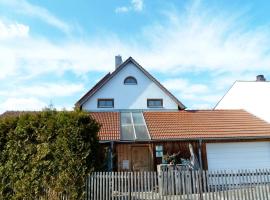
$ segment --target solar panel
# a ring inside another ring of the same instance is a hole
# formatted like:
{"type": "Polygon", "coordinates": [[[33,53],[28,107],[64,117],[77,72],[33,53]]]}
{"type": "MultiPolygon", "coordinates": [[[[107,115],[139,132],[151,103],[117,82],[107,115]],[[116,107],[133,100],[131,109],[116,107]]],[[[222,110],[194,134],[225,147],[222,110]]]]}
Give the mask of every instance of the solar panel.
{"type": "Polygon", "coordinates": [[[140,112],[122,112],[121,115],[121,140],[150,140],[149,134],[147,129],[145,121],[142,113],[140,112]]]}

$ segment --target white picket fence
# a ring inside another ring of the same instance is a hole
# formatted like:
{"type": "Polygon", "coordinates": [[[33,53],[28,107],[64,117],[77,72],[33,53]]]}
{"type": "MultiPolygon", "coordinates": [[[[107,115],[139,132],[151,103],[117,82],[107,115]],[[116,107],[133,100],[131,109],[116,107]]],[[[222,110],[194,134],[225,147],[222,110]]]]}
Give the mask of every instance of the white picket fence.
{"type": "Polygon", "coordinates": [[[266,169],[260,170],[219,171],[179,171],[177,170],[163,171],[158,174],[157,172],[94,172],[88,177],[86,187],[86,200],[142,200],[146,199],[173,200],[258,200],[270,200],[270,170],[266,169]]]}

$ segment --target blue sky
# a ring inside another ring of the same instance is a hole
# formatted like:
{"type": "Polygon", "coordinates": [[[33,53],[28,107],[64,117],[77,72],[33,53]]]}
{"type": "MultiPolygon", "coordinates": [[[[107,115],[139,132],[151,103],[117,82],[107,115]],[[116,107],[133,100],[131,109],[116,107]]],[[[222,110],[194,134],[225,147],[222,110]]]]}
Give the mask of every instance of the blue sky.
{"type": "Polygon", "coordinates": [[[104,75],[114,69],[114,55],[121,54],[125,59],[131,56],[136,60],[162,83],[190,109],[201,109],[212,108],[231,86],[235,80],[254,80],[257,74],[263,74],[270,80],[270,3],[266,0],[200,0],[80,0],[76,1],[56,0],[0,0],[0,113],[6,110],[39,110],[50,104],[59,109],[72,109],[74,103],[104,75]]]}

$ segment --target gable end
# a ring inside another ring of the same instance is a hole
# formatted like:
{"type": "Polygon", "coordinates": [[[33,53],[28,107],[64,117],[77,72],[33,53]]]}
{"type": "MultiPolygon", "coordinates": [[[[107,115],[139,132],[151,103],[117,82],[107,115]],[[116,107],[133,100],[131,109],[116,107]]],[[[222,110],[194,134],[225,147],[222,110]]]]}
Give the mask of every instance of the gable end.
{"type": "Polygon", "coordinates": [[[140,70],[152,81],[175,102],[180,110],[184,110],[186,107],[170,92],[158,81],[148,72],[139,64],[131,57],[130,57],[118,67],[117,68],[114,72],[110,73],[109,73],[104,77],[78,101],[75,105],[80,108],[84,103],[100,89],[111,79],[120,71],[129,63],[132,63],[140,70]]]}

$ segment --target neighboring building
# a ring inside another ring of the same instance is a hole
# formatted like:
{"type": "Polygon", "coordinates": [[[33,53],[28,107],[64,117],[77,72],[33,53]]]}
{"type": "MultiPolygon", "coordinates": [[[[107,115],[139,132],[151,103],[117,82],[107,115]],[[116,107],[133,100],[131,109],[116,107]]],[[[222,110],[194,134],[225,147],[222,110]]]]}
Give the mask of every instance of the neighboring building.
{"type": "Polygon", "coordinates": [[[109,73],[105,76],[89,91],[76,103],[76,106],[81,108],[82,110],[91,111],[112,110],[135,109],[161,109],[180,110],[185,109],[185,106],[173,95],[142,67],[131,57],[127,59],[123,64],[121,56],[116,56],[116,67],[115,72],[109,73]]]}
{"type": "Polygon", "coordinates": [[[270,123],[270,108],[269,104],[270,100],[270,82],[265,79],[263,75],[258,75],[256,81],[236,81],[229,90],[224,96],[218,103],[215,107],[215,109],[243,109],[270,123]]]}
{"type": "Polygon", "coordinates": [[[270,125],[264,121],[257,118],[243,110],[229,110],[185,111],[185,106],[165,88],[131,57],[123,63],[121,57],[116,57],[116,68],[114,72],[108,74],[100,81],[76,103],[76,106],[86,111],[90,111],[90,115],[98,121],[102,126],[99,134],[100,142],[110,150],[111,166],[114,170],[123,171],[123,170],[144,171],[156,170],[156,165],[162,163],[162,155],[176,153],[180,152],[181,157],[186,158],[190,156],[188,144],[191,143],[200,161],[201,165],[204,169],[230,169],[253,168],[267,168],[270,164],[270,125]]]}

